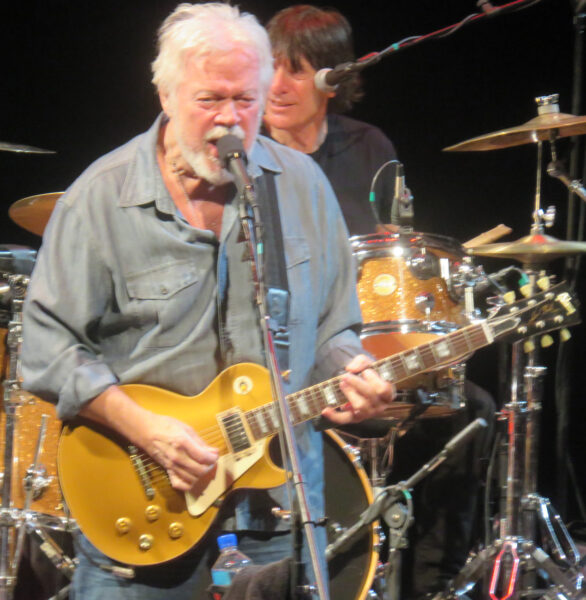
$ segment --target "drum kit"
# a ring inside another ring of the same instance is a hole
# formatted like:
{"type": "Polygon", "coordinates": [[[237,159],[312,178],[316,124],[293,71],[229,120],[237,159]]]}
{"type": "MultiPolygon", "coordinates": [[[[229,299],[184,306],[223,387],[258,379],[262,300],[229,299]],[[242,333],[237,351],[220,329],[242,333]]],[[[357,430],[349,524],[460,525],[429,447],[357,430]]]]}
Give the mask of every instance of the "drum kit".
{"type": "MultiPolygon", "coordinates": [[[[529,307],[540,290],[547,296],[552,278],[545,269],[552,260],[586,254],[585,242],[558,240],[544,233],[552,214],[542,211],[538,186],[530,234],[512,242],[493,242],[510,229],[502,226],[464,245],[446,236],[404,230],[380,232],[350,239],[357,266],[357,289],[363,317],[362,344],[377,360],[417,348],[482,321],[474,299],[480,287],[496,289],[495,311],[507,304],[511,294],[474,262],[474,257],[503,258],[522,264],[502,271],[515,270],[524,275],[523,294],[529,307]]],[[[535,333],[529,333],[512,344],[510,397],[498,415],[508,425],[506,495],[498,538],[477,554],[471,556],[461,572],[436,599],[459,597],[483,578],[493,600],[531,594],[537,596],[575,598],[581,597],[580,555],[558,515],[536,490],[537,440],[541,406],[537,383],[546,369],[538,364],[535,333]],[[537,520],[545,533],[543,549],[535,541],[537,520]]],[[[70,578],[76,563],[55,543],[53,532],[75,532],[76,526],[63,504],[57,476],[56,451],[60,425],[53,406],[25,392],[20,385],[20,349],[22,329],[22,307],[36,252],[25,247],[0,247],[0,346],[4,397],[0,427],[0,446],[3,450],[0,580],[0,599],[12,597],[25,536],[33,533],[41,538],[47,554],[58,569],[70,578]]],[[[330,545],[366,511],[385,484],[388,467],[385,461],[395,439],[416,420],[454,415],[464,406],[465,364],[471,353],[463,350],[457,359],[407,378],[386,417],[357,430],[325,433],[326,501],[330,545]]],[[[389,585],[389,572],[393,570],[410,521],[410,511],[394,505],[380,516],[388,525],[389,542],[388,561],[382,560],[383,527],[372,521],[349,555],[334,554],[329,558],[330,582],[335,598],[399,600],[396,580],[389,585]]],[[[533,143],[538,145],[538,185],[540,180],[543,141],[554,147],[557,139],[586,133],[586,118],[559,113],[556,95],[538,99],[539,116],[522,125],[474,138],[446,149],[450,151],[483,151],[533,143]]],[[[61,192],[18,199],[9,209],[9,217],[25,230],[41,236],[61,192]]],[[[555,298],[567,315],[577,315],[577,304],[566,291],[555,298]]],[[[51,151],[0,142],[0,151],[46,153],[51,151]]],[[[533,316],[530,331],[540,330],[541,315],[533,316]]]]}

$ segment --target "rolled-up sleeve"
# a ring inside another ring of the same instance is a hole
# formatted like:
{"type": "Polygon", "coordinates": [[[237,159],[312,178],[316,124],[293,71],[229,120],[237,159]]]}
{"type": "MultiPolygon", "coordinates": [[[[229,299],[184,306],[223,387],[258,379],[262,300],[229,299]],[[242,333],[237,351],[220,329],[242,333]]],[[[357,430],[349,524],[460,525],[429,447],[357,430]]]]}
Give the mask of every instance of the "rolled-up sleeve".
{"type": "Polygon", "coordinates": [[[22,371],[24,387],[39,397],[57,404],[59,417],[64,420],[75,416],[83,405],[117,381],[117,377],[101,358],[94,334],[103,315],[111,292],[111,279],[100,255],[100,249],[91,232],[91,223],[81,218],[70,204],[75,200],[63,197],[58,203],[50,220],[26,296],[23,318],[22,371]]]}

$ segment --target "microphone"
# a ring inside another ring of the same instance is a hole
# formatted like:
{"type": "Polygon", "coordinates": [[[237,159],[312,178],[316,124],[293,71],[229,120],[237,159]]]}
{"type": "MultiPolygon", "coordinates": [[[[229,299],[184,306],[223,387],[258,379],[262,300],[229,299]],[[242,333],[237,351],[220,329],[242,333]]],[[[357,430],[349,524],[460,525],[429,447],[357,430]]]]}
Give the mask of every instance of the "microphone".
{"type": "Polygon", "coordinates": [[[223,166],[232,173],[237,188],[240,194],[247,194],[248,191],[252,190],[253,186],[247,171],[246,166],[247,159],[242,140],[233,134],[227,134],[217,140],[216,145],[218,152],[219,158],[223,166]]]}
{"type": "Polygon", "coordinates": [[[350,62],[342,63],[333,68],[325,68],[318,70],[314,77],[314,82],[317,89],[323,92],[327,93],[335,91],[338,85],[343,82],[352,78],[354,74],[360,71],[367,66],[367,61],[362,62],[350,62]]]}
{"type": "Polygon", "coordinates": [[[399,162],[396,167],[395,178],[395,183],[393,203],[399,203],[403,201],[405,194],[405,184],[404,165],[399,162]]]}

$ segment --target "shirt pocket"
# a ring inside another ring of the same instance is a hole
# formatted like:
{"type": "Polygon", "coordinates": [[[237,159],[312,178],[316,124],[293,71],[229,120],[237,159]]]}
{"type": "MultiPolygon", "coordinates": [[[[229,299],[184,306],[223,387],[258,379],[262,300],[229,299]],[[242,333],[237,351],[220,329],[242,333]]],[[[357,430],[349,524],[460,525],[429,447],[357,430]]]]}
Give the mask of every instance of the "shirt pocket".
{"type": "Polygon", "coordinates": [[[201,275],[193,260],[183,260],[165,264],[127,275],[126,284],[129,300],[129,308],[143,334],[143,341],[146,347],[168,347],[180,344],[193,329],[196,323],[196,307],[202,299],[198,299],[201,275]]]}

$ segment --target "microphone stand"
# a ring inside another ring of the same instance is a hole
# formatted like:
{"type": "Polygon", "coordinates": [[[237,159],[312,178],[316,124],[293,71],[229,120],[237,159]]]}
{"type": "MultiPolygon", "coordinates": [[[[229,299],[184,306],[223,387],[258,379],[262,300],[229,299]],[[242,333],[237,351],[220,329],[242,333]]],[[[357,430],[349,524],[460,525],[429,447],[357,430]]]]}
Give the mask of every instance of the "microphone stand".
{"type": "MultiPolygon", "coordinates": [[[[395,521],[400,521],[400,535],[394,535],[395,544],[391,544],[393,552],[402,547],[404,534],[412,521],[411,506],[409,490],[444,462],[455,450],[468,441],[482,428],[487,426],[486,420],[478,418],[458,433],[445,445],[443,449],[417,471],[408,479],[382,489],[370,506],[362,512],[357,522],[346,530],[333,542],[326,548],[326,558],[330,559],[336,554],[365,527],[387,515],[391,515],[390,519],[385,518],[391,528],[395,528],[395,521]],[[396,505],[402,497],[406,498],[408,503],[408,514],[397,509],[396,505]]],[[[399,575],[394,565],[390,564],[390,573],[389,600],[399,600],[400,592],[399,575]]],[[[393,535],[391,531],[391,542],[393,542],[393,535]]]]}
{"type": "Polygon", "coordinates": [[[334,89],[337,84],[352,77],[366,68],[377,63],[386,56],[419,44],[420,43],[449,36],[468,24],[531,7],[542,0],[516,0],[500,6],[494,6],[487,0],[478,3],[482,8],[482,12],[470,14],[457,23],[442,28],[423,35],[411,36],[390,45],[381,51],[369,53],[353,62],[347,62],[336,65],[333,69],[321,69],[316,75],[316,86],[326,92],[334,89]]]}
{"type": "MultiPolygon", "coordinates": [[[[240,177],[235,172],[235,178],[238,189],[238,204],[243,233],[248,245],[250,262],[256,302],[259,315],[259,322],[263,336],[267,366],[269,371],[273,398],[278,408],[280,427],[279,436],[284,467],[290,464],[291,477],[287,477],[286,485],[292,514],[292,532],[294,545],[298,537],[296,529],[301,523],[304,529],[316,580],[316,587],[320,600],[328,600],[328,595],[323,572],[320,565],[314,529],[315,524],[311,517],[305,492],[298,451],[294,436],[290,411],[283,389],[283,382],[277,360],[267,307],[264,280],[264,255],[262,239],[262,226],[255,193],[252,183],[248,182],[248,177],[240,177]],[[293,483],[296,503],[293,498],[290,479],[293,483]]],[[[291,597],[295,597],[301,563],[299,556],[299,562],[294,561],[291,582],[291,597]]],[[[244,168],[242,161],[232,161],[230,166],[232,170],[244,168]]]]}

